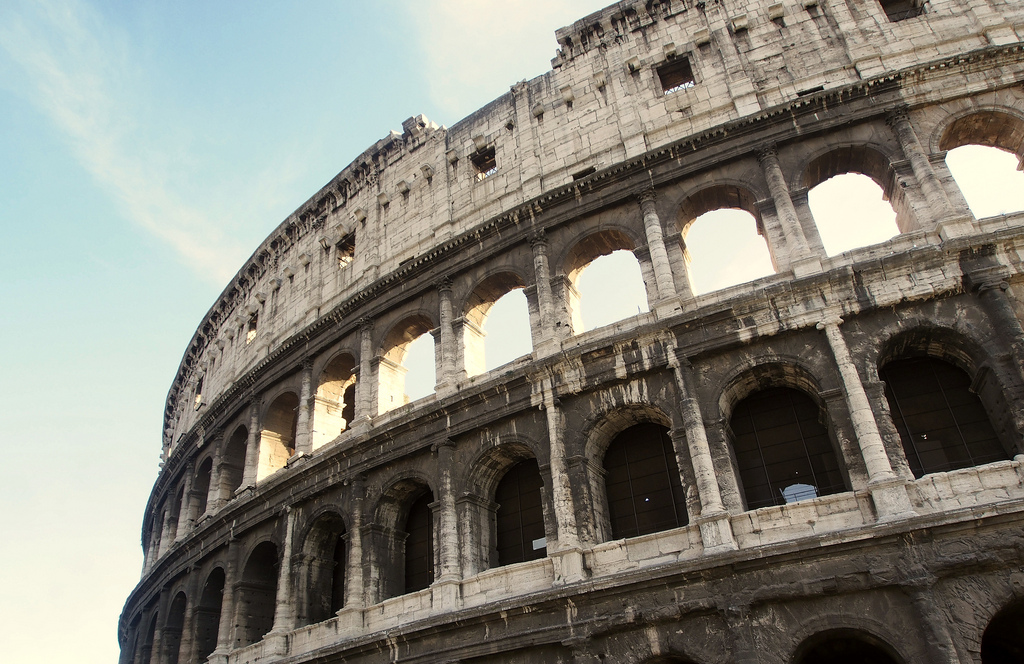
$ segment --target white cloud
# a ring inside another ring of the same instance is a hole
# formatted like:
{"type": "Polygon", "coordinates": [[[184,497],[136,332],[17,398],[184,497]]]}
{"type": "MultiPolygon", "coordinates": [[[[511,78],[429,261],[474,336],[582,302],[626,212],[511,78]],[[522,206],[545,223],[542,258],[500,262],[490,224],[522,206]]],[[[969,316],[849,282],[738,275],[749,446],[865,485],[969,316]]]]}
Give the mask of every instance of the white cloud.
{"type": "Polygon", "coordinates": [[[135,118],[145,117],[143,74],[133,65],[130,41],[110,25],[91,7],[75,0],[50,0],[24,4],[19,11],[9,11],[0,23],[0,48],[15,66],[14,91],[25,97],[50,119],[70,143],[74,156],[107,194],[116,199],[129,219],[172,247],[195,272],[219,284],[228,280],[245,253],[204,211],[184,202],[183,196],[166,183],[173,177],[167,158],[174,147],[160,145],[161,132],[152,127],[139,126],[135,118]]]}
{"type": "Polygon", "coordinates": [[[542,74],[549,69],[557,47],[554,36],[556,30],[610,4],[607,0],[509,0],[501,3],[476,0],[427,0],[408,3],[406,11],[415,22],[431,95],[436,105],[458,117],[462,117],[507,91],[514,82],[542,74]]]}

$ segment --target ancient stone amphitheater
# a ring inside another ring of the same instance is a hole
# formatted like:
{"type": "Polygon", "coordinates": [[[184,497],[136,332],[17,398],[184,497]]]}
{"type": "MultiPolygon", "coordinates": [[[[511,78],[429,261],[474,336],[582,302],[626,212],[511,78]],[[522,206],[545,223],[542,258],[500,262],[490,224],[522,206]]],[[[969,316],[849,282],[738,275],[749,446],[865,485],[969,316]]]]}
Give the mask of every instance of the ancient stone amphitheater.
{"type": "Polygon", "coordinates": [[[675,0],[619,3],[558,31],[553,67],[447,129],[416,116],[368,149],[288,218],[259,246],[204,317],[186,351],[166,400],[162,470],[146,507],[142,532],[146,564],[118,625],[123,663],[388,662],[988,663],[1024,661],[1024,212],[975,219],[945,163],[945,152],[969,143],[1024,153],[1024,7],[1016,0],[675,0]],[[776,268],[769,277],[698,295],[691,286],[686,237],[695,218],[722,207],[749,211],[776,268]],[[888,241],[828,256],[808,202],[808,189],[847,171],[866,175],[883,188],[900,232],[888,241]],[[649,312],[584,333],[580,327],[578,280],[584,267],[617,249],[633,253],[645,283],[649,312]],[[532,353],[485,372],[482,327],[495,301],[518,288],[526,294],[532,353]],[[405,350],[425,332],[435,341],[436,390],[410,403],[404,396],[405,350]]]}

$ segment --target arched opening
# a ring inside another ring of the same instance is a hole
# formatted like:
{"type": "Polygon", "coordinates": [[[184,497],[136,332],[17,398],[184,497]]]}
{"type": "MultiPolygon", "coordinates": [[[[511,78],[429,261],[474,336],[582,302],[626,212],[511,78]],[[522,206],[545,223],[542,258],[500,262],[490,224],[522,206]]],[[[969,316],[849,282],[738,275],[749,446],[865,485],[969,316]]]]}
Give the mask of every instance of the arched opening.
{"type": "Polygon", "coordinates": [[[356,378],[354,374],[356,363],[351,355],[344,353],[333,358],[324,369],[321,375],[314,402],[312,441],[312,449],[316,450],[334,439],[348,428],[355,417],[355,394],[356,378]]]}
{"type": "Polygon", "coordinates": [[[430,330],[434,327],[431,320],[423,315],[413,315],[394,327],[384,340],[378,368],[378,413],[383,413],[433,393],[436,385],[436,365],[434,343],[430,330]]]}
{"type": "Polygon", "coordinates": [[[240,585],[238,589],[238,599],[236,607],[236,638],[235,647],[243,647],[259,641],[273,628],[278,577],[278,556],[277,547],[271,542],[263,542],[256,547],[250,555],[244,567],[240,585]]]}
{"type": "Polygon", "coordinates": [[[256,480],[261,480],[285,466],[289,458],[295,454],[295,444],[297,429],[297,414],[299,403],[298,397],[294,393],[286,392],[277,397],[268,409],[260,436],[260,454],[256,480]]]}
{"type": "Polygon", "coordinates": [[[1016,212],[1024,210],[1024,173],[1019,169],[1020,161],[1014,153],[995,147],[970,144],[951,149],[946,156],[946,164],[965,199],[973,215],[979,219],[992,216],[1016,212]]]}
{"type": "Polygon", "coordinates": [[[818,406],[806,393],[787,387],[772,387],[754,392],[737,403],[730,418],[730,427],[741,486],[750,510],[773,505],[781,505],[845,491],[846,486],[833,445],[818,406]]]}
{"type": "Polygon", "coordinates": [[[827,255],[832,256],[850,250],[883,242],[899,234],[901,229],[910,230],[916,226],[899,187],[894,187],[894,177],[887,157],[878,151],[865,147],[849,147],[831,151],[809,163],[804,175],[804,183],[808,190],[808,203],[827,255]]]}
{"type": "Polygon", "coordinates": [[[182,591],[175,595],[170,605],[162,634],[162,646],[163,654],[161,658],[161,664],[178,664],[182,640],[187,599],[182,591]]]}
{"type": "Polygon", "coordinates": [[[525,284],[518,274],[503,272],[489,277],[479,284],[468,299],[464,313],[462,341],[465,370],[468,376],[478,375],[532,352],[532,341],[528,305],[522,290],[525,284]]]}
{"type": "Polygon", "coordinates": [[[149,552],[152,556],[152,562],[159,558],[161,551],[166,507],[163,501],[156,511],[153,527],[150,533],[150,548],[149,552]]]}
{"type": "Polygon", "coordinates": [[[434,557],[433,516],[431,506],[433,495],[428,491],[412,502],[404,526],[406,535],[404,560],[405,574],[405,592],[409,593],[427,588],[434,580],[434,557]]]}
{"type": "Polygon", "coordinates": [[[635,247],[633,241],[621,231],[607,230],[589,235],[575,245],[566,259],[565,270],[568,280],[564,294],[566,304],[571,316],[572,332],[577,334],[613,323],[649,311],[647,290],[639,263],[632,252],[635,247]]]}
{"type": "Polygon", "coordinates": [[[1024,661],[1024,600],[1017,600],[998,612],[986,628],[983,634],[981,644],[981,658],[982,664],[1018,664],[1024,661]]]}
{"type": "Polygon", "coordinates": [[[902,664],[902,659],[898,657],[893,648],[876,637],[858,630],[833,630],[828,632],[811,637],[799,647],[794,658],[794,664],[902,664]]]}
{"type": "Polygon", "coordinates": [[[179,486],[174,498],[170,505],[170,509],[168,521],[168,531],[170,535],[170,541],[166,542],[168,549],[178,537],[179,532],[183,532],[187,516],[183,514],[184,500],[185,496],[184,491],[184,486],[179,486]]]}
{"type": "Polygon", "coordinates": [[[375,511],[375,523],[377,527],[372,533],[373,542],[371,552],[380,571],[378,587],[370,590],[378,593],[377,601],[426,588],[433,582],[435,561],[433,493],[421,479],[407,478],[396,482],[385,491],[375,511]]]}
{"type": "Polygon", "coordinates": [[[218,567],[209,574],[203,588],[199,603],[195,610],[195,633],[194,646],[196,656],[194,660],[201,663],[206,661],[217,646],[225,580],[224,570],[218,567]]]}
{"type": "Polygon", "coordinates": [[[654,423],[642,423],[627,428],[614,438],[606,451],[603,462],[611,537],[617,539],[638,536],[683,526],[688,523],[685,497],[672,444],[665,427],[654,423]]]}
{"type": "Polygon", "coordinates": [[[303,547],[303,565],[304,591],[305,597],[299,619],[300,624],[313,624],[333,618],[345,603],[345,586],[347,562],[346,535],[344,520],[339,514],[329,513],[318,518],[313,525],[303,547]]]}
{"type": "Polygon", "coordinates": [[[887,362],[880,371],[893,421],[899,433],[907,460],[914,475],[919,478],[926,474],[964,468],[1011,458],[1002,445],[981,401],[971,388],[971,379],[963,370],[947,362],[931,357],[908,357],[887,362]]]}
{"type": "Polygon", "coordinates": [[[150,621],[144,638],[139,649],[139,656],[138,660],[139,664],[151,664],[153,657],[153,651],[159,615],[155,612],[150,621]]]}
{"type": "Polygon", "coordinates": [[[231,499],[242,484],[244,473],[248,431],[244,426],[240,426],[232,434],[224,450],[218,475],[220,486],[219,496],[221,500],[226,501],[231,499]]]}
{"type": "Polygon", "coordinates": [[[494,499],[498,506],[496,512],[496,549],[498,566],[539,559],[545,557],[547,552],[542,493],[543,482],[536,459],[531,458],[518,462],[507,471],[497,486],[494,499]]]}
{"type": "Polygon", "coordinates": [[[718,185],[700,191],[688,197],[680,208],[678,227],[684,242],[684,256],[693,294],[703,294],[773,274],[776,270],[771,250],[763,236],[760,215],[753,196],[749,191],[732,185],[718,185]]]}
{"type": "Polygon", "coordinates": [[[194,509],[195,519],[204,515],[206,511],[211,480],[213,463],[212,458],[208,457],[200,464],[193,481],[192,486],[192,493],[195,507],[194,509]]]}

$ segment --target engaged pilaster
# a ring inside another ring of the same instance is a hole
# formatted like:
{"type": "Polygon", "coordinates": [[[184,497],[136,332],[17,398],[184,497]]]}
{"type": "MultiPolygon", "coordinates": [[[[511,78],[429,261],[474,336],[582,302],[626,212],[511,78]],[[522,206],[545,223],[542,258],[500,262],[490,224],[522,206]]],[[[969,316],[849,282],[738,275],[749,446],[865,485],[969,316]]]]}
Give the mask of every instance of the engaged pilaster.
{"type": "MultiPolygon", "coordinates": [[[[819,258],[811,254],[784,176],[775,143],[769,143],[758,149],[757,156],[772,197],[787,247],[785,252],[786,258],[784,264],[792,268],[796,277],[820,271],[821,267],[819,258]]],[[[775,250],[774,255],[778,261],[780,252],[775,250]]]]}
{"type": "Polygon", "coordinates": [[[297,418],[295,442],[296,455],[309,455],[312,451],[310,428],[310,409],[312,377],[312,358],[308,357],[302,360],[301,381],[297,418]]]}
{"type": "Polygon", "coordinates": [[[639,202],[656,282],[659,302],[668,298],[676,296],[674,281],[668,256],[664,241],[664,236],[656,205],[656,194],[652,187],[639,194],[639,202]]]}

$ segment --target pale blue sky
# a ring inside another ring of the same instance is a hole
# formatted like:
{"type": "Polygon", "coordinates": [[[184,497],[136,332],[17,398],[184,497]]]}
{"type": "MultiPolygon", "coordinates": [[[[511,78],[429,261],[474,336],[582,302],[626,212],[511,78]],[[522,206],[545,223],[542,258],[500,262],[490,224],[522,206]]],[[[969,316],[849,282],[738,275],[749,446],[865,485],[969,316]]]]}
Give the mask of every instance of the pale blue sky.
{"type": "Polygon", "coordinates": [[[0,631],[4,662],[114,662],[117,656],[116,617],[140,574],[142,509],[158,470],[162,404],[183,351],[200,319],[244,259],[273,228],[367,147],[416,113],[447,126],[506,91],[513,82],[544,73],[555,50],[554,30],[606,5],[598,1],[383,0],[375,3],[306,1],[294,7],[283,3],[44,0],[3,0],[0,11],[0,338],[6,350],[0,363],[0,442],[5,453],[0,472],[0,631]]]}

